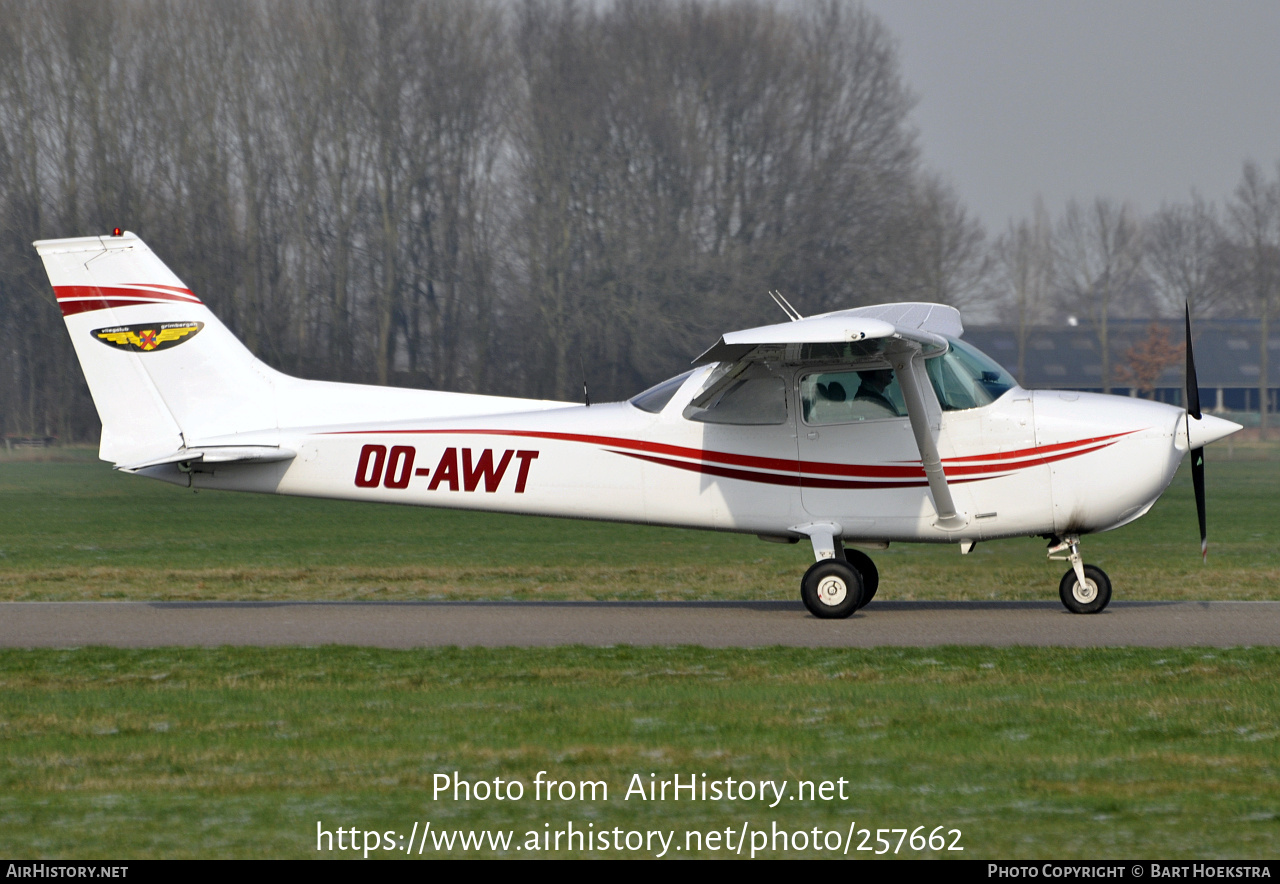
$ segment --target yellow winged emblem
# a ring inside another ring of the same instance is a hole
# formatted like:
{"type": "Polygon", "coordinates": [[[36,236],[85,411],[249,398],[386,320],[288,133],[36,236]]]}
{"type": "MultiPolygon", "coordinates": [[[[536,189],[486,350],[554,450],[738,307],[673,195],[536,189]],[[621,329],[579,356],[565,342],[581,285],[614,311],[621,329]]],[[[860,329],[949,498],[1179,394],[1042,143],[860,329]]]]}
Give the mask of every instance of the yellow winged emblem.
{"type": "Polygon", "coordinates": [[[111,327],[93,330],[91,334],[104,344],[133,352],[148,352],[170,348],[191,338],[203,328],[204,322],[172,322],[160,324],[138,325],[123,327],[111,327]]]}

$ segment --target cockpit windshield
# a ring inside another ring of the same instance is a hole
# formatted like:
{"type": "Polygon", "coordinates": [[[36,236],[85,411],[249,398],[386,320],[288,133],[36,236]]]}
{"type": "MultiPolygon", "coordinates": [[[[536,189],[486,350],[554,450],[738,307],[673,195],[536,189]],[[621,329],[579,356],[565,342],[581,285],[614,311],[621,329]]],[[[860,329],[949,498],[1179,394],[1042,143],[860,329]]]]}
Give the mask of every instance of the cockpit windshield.
{"type": "Polygon", "coordinates": [[[961,340],[949,338],[950,347],[946,355],[925,361],[926,369],[942,409],[948,411],[969,409],[989,404],[1017,385],[1015,380],[997,363],[985,354],[961,340]]]}

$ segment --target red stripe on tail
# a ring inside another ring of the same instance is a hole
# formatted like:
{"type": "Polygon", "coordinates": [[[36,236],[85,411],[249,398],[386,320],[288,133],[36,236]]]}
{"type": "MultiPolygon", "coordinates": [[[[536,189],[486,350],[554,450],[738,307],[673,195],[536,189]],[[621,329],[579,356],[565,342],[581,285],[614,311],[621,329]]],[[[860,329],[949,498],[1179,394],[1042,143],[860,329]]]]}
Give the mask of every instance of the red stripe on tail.
{"type": "Polygon", "coordinates": [[[65,316],[102,309],[160,303],[176,303],[200,305],[201,301],[188,289],[164,285],[139,284],[131,286],[99,287],[95,286],[59,286],[54,289],[61,313],[65,316]]]}

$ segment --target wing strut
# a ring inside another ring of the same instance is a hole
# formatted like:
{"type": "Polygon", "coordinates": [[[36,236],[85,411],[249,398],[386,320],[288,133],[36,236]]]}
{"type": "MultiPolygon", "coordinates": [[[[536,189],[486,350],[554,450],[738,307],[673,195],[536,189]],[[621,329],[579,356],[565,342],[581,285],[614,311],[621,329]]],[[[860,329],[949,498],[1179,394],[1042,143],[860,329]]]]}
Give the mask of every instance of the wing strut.
{"type": "Polygon", "coordinates": [[[947,531],[959,530],[969,523],[966,515],[957,512],[931,430],[928,413],[923,393],[914,363],[916,350],[912,348],[902,348],[891,354],[892,366],[903,394],[910,422],[938,517],[936,526],[947,531]]]}

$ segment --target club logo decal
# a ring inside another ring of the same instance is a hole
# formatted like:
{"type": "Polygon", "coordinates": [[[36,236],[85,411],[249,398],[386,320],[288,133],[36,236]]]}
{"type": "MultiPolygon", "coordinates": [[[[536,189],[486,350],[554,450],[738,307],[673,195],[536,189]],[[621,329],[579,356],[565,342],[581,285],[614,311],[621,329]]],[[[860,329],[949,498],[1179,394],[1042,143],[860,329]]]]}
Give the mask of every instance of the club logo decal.
{"type": "Polygon", "coordinates": [[[110,327],[93,330],[91,335],[108,346],[134,352],[149,352],[167,349],[178,345],[195,336],[205,325],[201,322],[172,322],[168,323],[137,325],[121,327],[110,327]]]}

